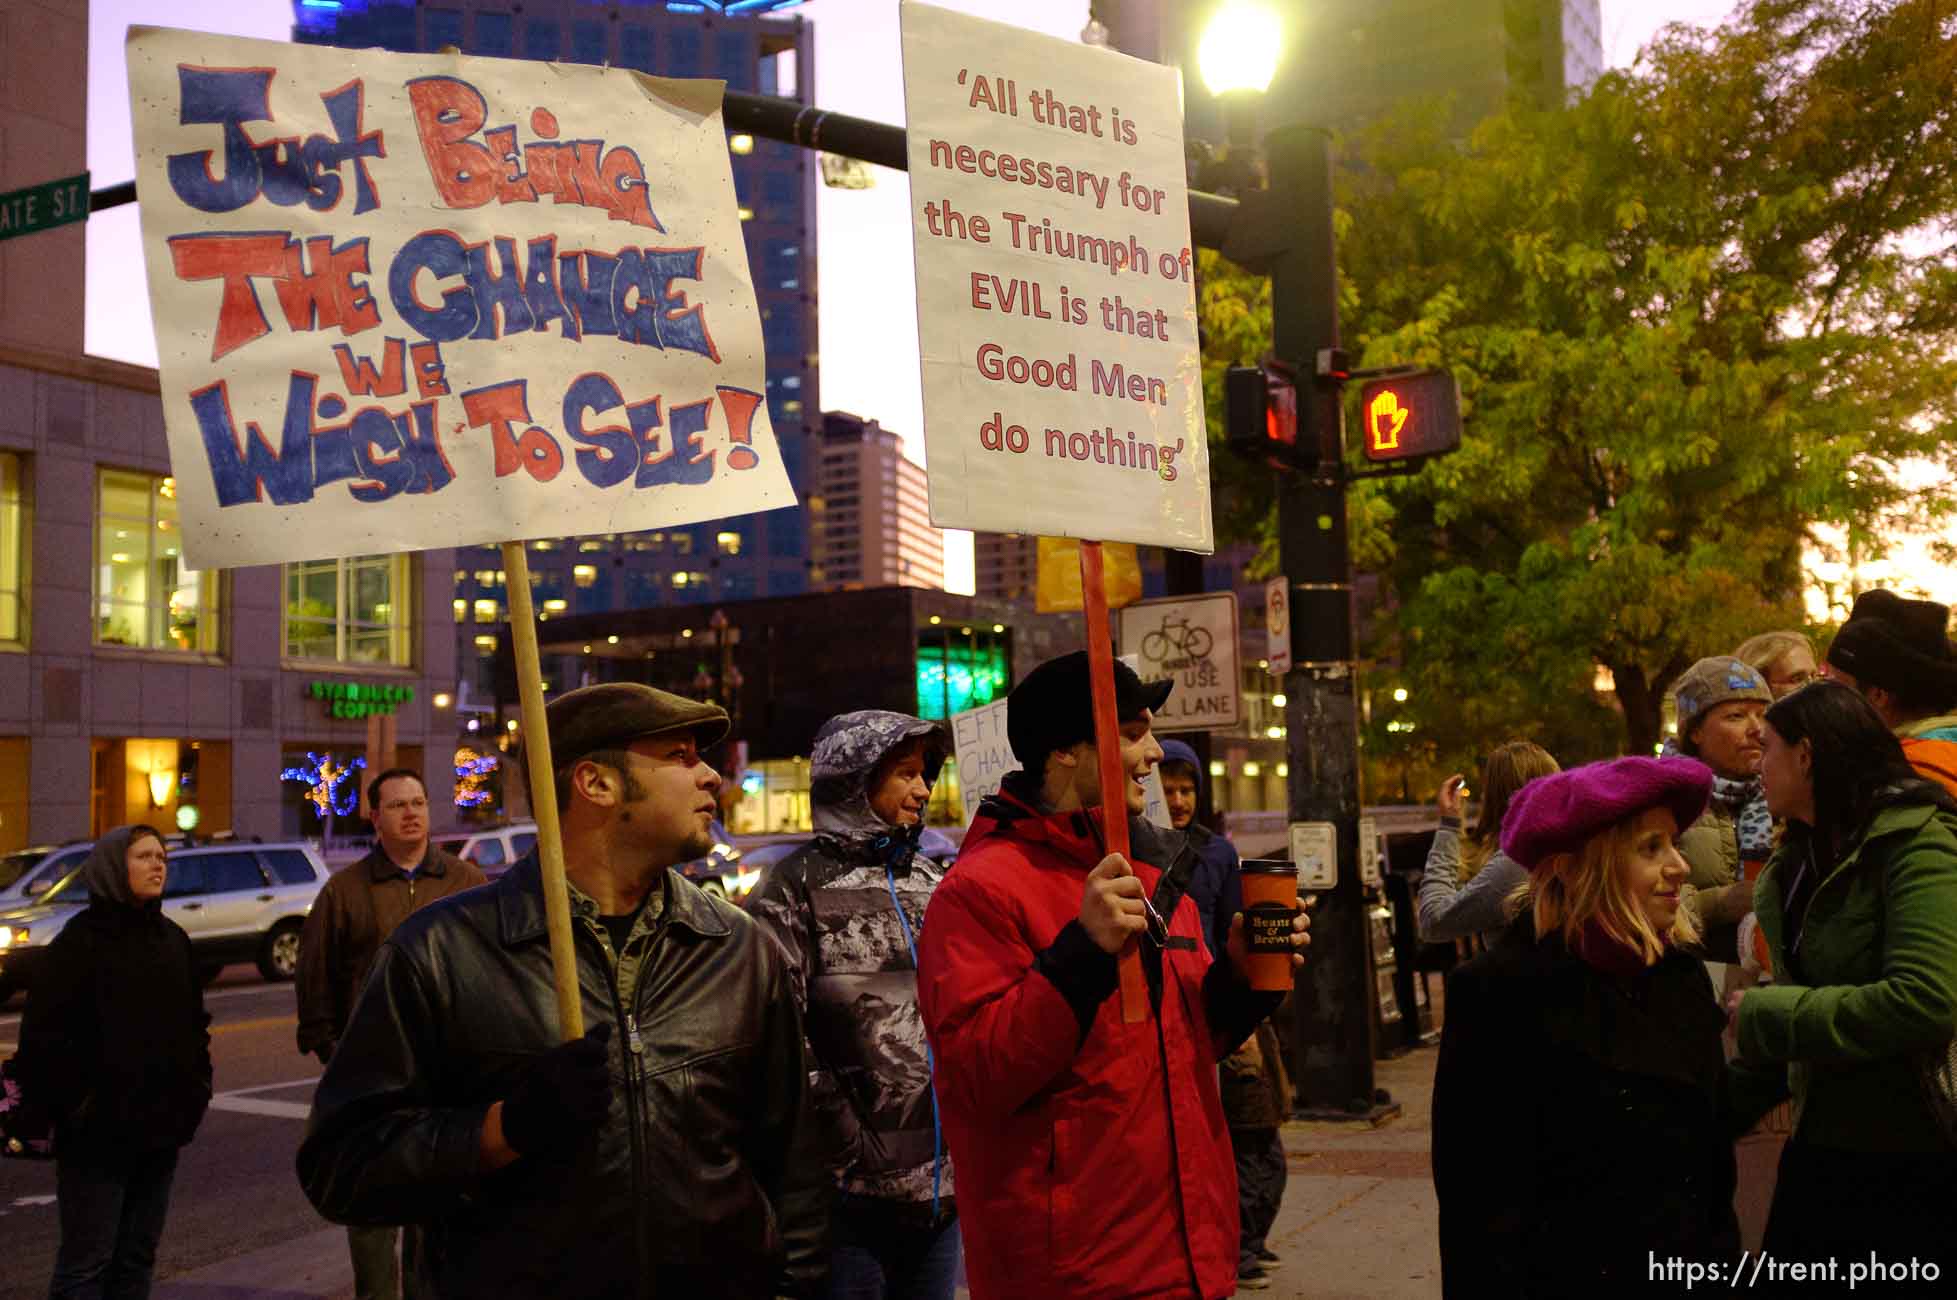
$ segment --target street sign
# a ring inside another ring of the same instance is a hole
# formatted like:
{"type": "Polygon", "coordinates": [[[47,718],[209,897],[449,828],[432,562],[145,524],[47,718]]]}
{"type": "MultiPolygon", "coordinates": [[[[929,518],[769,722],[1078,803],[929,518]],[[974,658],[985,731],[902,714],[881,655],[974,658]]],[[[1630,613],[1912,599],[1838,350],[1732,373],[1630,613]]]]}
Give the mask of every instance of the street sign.
{"type": "Polygon", "coordinates": [[[85,219],[89,215],[90,197],[89,172],[84,174],[0,194],[0,240],[35,233],[85,219]]]}
{"type": "Polygon", "coordinates": [[[1359,869],[1362,884],[1368,887],[1378,887],[1382,882],[1379,846],[1379,837],[1376,819],[1362,816],[1359,820],[1358,841],[1359,869]]]}
{"type": "Polygon", "coordinates": [[[1336,825],[1329,822],[1298,822],[1289,824],[1289,841],[1292,859],[1299,869],[1299,890],[1331,890],[1337,883],[1336,825]]]}
{"type": "Polygon", "coordinates": [[[1369,381],[1360,392],[1365,457],[1372,462],[1387,462],[1446,453],[1459,448],[1461,433],[1458,386],[1450,370],[1431,369],[1369,381]]]}
{"type": "Polygon", "coordinates": [[[1281,575],[1268,581],[1265,588],[1265,612],[1268,670],[1271,674],[1281,676],[1290,672],[1292,667],[1291,626],[1288,579],[1281,575]]]}
{"type": "Polygon", "coordinates": [[[1217,730],[1237,726],[1242,719],[1237,598],[1232,591],[1138,602],[1120,611],[1120,642],[1125,653],[1133,656],[1138,674],[1146,681],[1171,679],[1177,684],[1153,725],[1160,732],[1217,730]]]}

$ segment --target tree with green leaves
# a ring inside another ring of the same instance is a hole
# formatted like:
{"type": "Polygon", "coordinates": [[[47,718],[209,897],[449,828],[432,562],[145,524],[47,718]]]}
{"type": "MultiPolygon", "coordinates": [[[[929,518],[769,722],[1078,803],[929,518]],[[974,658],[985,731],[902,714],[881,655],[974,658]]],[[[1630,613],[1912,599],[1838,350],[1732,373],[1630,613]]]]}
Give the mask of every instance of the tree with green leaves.
{"type": "MultiPolygon", "coordinates": [[[[1664,689],[1698,657],[1727,652],[1751,633],[1802,623],[1803,559],[1837,530],[1862,555],[1879,552],[1885,530],[1931,522],[1951,509],[1950,493],[1913,491],[1898,473],[1906,462],[1957,471],[1957,5],[1948,0],[1752,0],[1716,31],[1667,28],[1629,70],[1611,72],[1564,110],[1514,107],[1451,140],[1443,107],[1417,107],[1345,143],[1339,247],[1347,340],[1364,366],[1406,363],[1451,367],[1461,385],[1467,432],[1461,449],[1406,477],[1360,484],[1353,497],[1354,558],[1389,589],[1387,625],[1405,682],[1432,707],[1431,745],[1464,754],[1509,732],[1534,737],[1569,761],[1619,749],[1649,753],[1660,737],[1664,689]]],[[[1231,293],[1229,270],[1212,263],[1203,302],[1231,293]]]]}

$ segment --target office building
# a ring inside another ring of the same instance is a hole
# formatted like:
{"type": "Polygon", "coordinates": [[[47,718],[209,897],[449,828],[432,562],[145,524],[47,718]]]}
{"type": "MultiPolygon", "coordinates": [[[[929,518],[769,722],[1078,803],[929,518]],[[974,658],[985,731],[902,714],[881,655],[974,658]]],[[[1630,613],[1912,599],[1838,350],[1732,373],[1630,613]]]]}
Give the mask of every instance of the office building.
{"type": "MultiPolygon", "coordinates": [[[[294,0],[296,41],[426,52],[454,46],[469,54],[620,66],[665,76],[722,78],[730,90],[815,101],[813,28],[800,14],[770,15],[776,4],[744,3],[737,18],[716,11],[732,6],[621,0],[342,0],[330,6],[294,0]]],[[[750,516],[635,533],[534,541],[529,552],[534,603],[546,619],[569,614],[800,594],[811,589],[812,558],[807,512],[798,506],[750,516]]],[[[818,393],[815,200],[818,171],[814,152],[736,133],[728,138],[733,174],[764,336],[768,411],[799,502],[812,490],[816,468],[818,393]]],[[[493,706],[491,663],[508,604],[498,548],[472,547],[456,551],[454,614],[463,692],[471,709],[493,706]]],[[[552,679],[553,689],[577,684],[552,679]]]]}
{"type": "Polygon", "coordinates": [[[1032,535],[977,532],[974,536],[974,585],[976,593],[982,597],[1033,602],[1037,593],[1038,557],[1038,538],[1032,535]]]}
{"type": "Polygon", "coordinates": [[[925,469],[905,457],[901,438],[878,423],[844,412],[828,412],[823,416],[819,463],[813,492],[808,501],[815,586],[823,591],[885,586],[944,587],[944,534],[930,524],[925,469]]]}

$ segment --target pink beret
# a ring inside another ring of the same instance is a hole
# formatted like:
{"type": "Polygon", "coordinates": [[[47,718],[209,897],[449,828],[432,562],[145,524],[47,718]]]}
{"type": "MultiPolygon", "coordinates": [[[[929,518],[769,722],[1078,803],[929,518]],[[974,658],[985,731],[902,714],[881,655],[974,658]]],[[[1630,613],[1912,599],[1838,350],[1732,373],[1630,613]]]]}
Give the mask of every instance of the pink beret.
{"type": "Polygon", "coordinates": [[[1709,801],[1715,775],[1708,766],[1692,758],[1628,757],[1581,766],[1535,779],[1520,789],[1505,815],[1500,836],[1501,849],[1509,858],[1532,871],[1558,853],[1576,852],[1594,835],[1657,806],[1670,808],[1681,831],[1699,818],[1709,801]]]}

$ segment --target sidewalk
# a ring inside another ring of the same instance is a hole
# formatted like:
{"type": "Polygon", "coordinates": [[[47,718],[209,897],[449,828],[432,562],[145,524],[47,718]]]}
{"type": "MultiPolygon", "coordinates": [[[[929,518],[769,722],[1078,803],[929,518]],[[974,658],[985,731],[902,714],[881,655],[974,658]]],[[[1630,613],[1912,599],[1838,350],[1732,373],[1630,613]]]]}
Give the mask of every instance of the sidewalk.
{"type": "Polygon", "coordinates": [[[1271,1288],[1239,1295],[1324,1300],[1437,1300],[1441,1293],[1437,1235],[1438,1213],[1429,1164],[1431,1098],[1436,1049],[1427,1047],[1377,1065],[1377,1081],[1402,1107],[1401,1117],[1381,1125],[1292,1122],[1282,1129],[1290,1167],[1286,1192],[1267,1244],[1284,1259],[1269,1268],[1271,1288]]]}
{"type": "MultiPolygon", "coordinates": [[[[1242,1295],[1329,1300],[1432,1300],[1440,1295],[1436,1204],[1428,1164],[1434,1048],[1425,1048],[1378,1065],[1377,1083],[1404,1107],[1401,1117],[1376,1128],[1364,1124],[1290,1123],[1283,1130],[1291,1174],[1269,1243],[1285,1260],[1271,1268],[1272,1287],[1242,1295]]],[[[324,1226],[317,1232],[159,1281],[151,1293],[159,1300],[351,1300],[352,1272],[344,1229],[324,1226]]]]}

